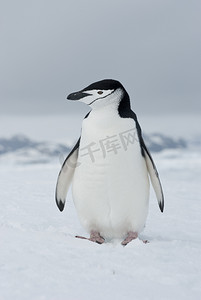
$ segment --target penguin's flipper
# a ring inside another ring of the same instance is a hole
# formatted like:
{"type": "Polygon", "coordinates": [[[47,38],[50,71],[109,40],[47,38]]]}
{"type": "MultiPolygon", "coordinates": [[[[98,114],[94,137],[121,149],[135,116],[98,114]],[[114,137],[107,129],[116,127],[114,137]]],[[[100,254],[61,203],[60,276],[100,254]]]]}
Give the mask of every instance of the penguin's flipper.
{"type": "Polygon", "coordinates": [[[74,147],[68,155],[63,164],[59,174],[58,177],[57,181],[55,197],[57,205],[60,211],[63,211],[65,203],[67,193],[73,177],[75,169],[77,165],[78,151],[79,150],[80,138],[79,139],[74,147]]]}
{"type": "Polygon", "coordinates": [[[161,212],[163,212],[164,208],[164,199],[163,192],[161,184],[159,177],[158,172],[155,165],[150,153],[149,152],[145,144],[143,139],[142,134],[141,128],[137,119],[137,117],[135,113],[130,109],[129,109],[122,112],[120,112],[120,116],[124,118],[132,118],[135,122],[139,140],[142,152],[142,155],[145,159],[149,175],[156,195],[161,212]]]}
{"type": "Polygon", "coordinates": [[[142,147],[144,151],[144,155],[147,167],[152,185],[154,189],[158,202],[161,212],[163,212],[164,208],[164,197],[162,188],[158,172],[155,165],[150,153],[149,152],[146,146],[143,141],[142,147]]]}

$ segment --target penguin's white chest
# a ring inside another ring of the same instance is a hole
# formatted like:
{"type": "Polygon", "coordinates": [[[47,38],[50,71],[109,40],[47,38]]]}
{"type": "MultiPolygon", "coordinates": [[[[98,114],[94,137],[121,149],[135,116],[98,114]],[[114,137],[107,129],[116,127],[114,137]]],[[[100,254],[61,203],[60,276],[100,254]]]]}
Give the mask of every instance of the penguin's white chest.
{"type": "Polygon", "coordinates": [[[149,187],[149,183],[146,165],[145,161],[142,155],[134,120],[127,118],[121,118],[117,115],[110,115],[106,113],[105,116],[95,112],[91,112],[88,118],[83,121],[82,132],[79,150],[78,160],[73,179],[73,197],[79,218],[82,224],[88,231],[97,230],[104,237],[123,237],[129,231],[134,231],[138,232],[142,231],[146,220],[148,209],[149,187]]]}

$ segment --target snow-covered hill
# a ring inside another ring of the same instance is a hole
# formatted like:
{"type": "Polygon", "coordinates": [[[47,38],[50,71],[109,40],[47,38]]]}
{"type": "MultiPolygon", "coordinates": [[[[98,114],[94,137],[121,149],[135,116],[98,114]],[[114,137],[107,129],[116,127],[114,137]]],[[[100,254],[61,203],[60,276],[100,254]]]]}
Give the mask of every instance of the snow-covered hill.
{"type": "Polygon", "coordinates": [[[163,150],[172,149],[184,149],[188,147],[188,141],[185,140],[181,138],[174,138],[166,136],[160,133],[151,133],[153,134],[145,135],[144,134],[144,138],[147,146],[151,152],[159,152],[163,150]]]}
{"type": "Polygon", "coordinates": [[[0,161],[14,162],[19,163],[48,163],[55,159],[63,156],[69,153],[70,148],[60,143],[43,142],[35,141],[23,135],[16,135],[10,138],[0,138],[0,161]]]}
{"type": "MultiPolygon", "coordinates": [[[[36,141],[27,137],[23,135],[15,135],[10,138],[0,138],[0,162],[3,161],[21,163],[48,163],[56,159],[62,160],[69,152],[73,144],[68,146],[63,143],[42,141],[36,141]]],[[[172,149],[186,149],[188,146],[188,142],[183,139],[179,138],[171,138],[161,134],[156,133],[143,136],[144,137],[147,145],[151,152],[159,152],[163,150],[172,149]]]]}

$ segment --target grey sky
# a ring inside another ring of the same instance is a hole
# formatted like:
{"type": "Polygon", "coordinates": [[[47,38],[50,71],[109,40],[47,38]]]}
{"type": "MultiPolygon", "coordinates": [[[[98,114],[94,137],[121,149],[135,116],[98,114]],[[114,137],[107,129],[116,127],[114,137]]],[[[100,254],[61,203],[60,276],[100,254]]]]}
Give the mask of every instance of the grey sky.
{"type": "Polygon", "coordinates": [[[1,0],[0,5],[0,110],[0,114],[17,113],[64,113],[84,106],[70,103],[67,104],[66,95],[71,92],[78,90],[95,81],[106,78],[111,78],[120,80],[131,96],[133,109],[141,113],[168,112],[201,111],[200,87],[201,75],[201,0],[195,0],[109,0],[96,1],[92,0],[59,0],[55,1],[47,0],[21,0],[15,1],[1,0]]]}

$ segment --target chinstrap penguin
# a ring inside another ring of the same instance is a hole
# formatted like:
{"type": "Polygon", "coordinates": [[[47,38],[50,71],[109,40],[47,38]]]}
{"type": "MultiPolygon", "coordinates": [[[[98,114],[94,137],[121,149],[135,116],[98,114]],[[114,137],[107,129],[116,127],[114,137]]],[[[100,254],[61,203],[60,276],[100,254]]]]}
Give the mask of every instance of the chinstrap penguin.
{"type": "MultiPolygon", "coordinates": [[[[122,84],[116,80],[106,79],[94,83],[85,88],[80,91],[68,95],[67,99],[70,100],[83,102],[90,106],[91,110],[86,116],[83,121],[81,135],[76,144],[64,162],[58,177],[56,189],[56,203],[61,212],[64,209],[65,201],[68,190],[72,181],[72,190],[74,203],[81,223],[86,230],[91,234],[89,240],[102,244],[108,238],[122,238],[122,246],[137,238],[139,234],[144,228],[148,212],[149,200],[149,176],[153,186],[161,212],[163,212],[164,206],[164,200],[163,193],[158,173],[156,167],[143,139],[140,126],[135,113],[131,109],[129,96],[122,84]]],[[[76,236],[85,239],[85,237],[76,236]]]]}

